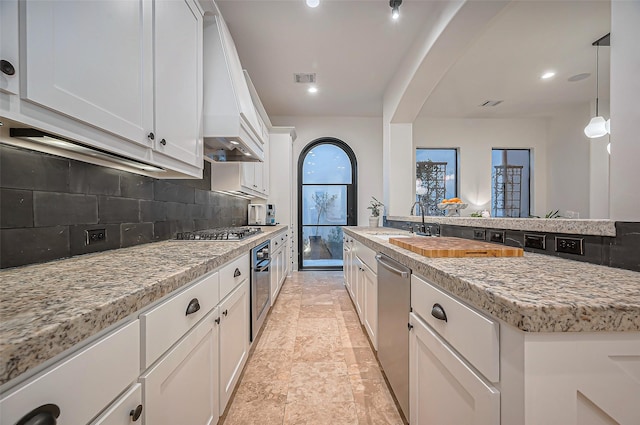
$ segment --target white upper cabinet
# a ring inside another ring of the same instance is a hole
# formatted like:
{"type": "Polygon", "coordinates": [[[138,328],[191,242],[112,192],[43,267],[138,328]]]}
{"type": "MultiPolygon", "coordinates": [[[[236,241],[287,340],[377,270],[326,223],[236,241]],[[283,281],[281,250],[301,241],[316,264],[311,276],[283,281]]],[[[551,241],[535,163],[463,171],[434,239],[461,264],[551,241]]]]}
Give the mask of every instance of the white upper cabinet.
{"type": "Polygon", "coordinates": [[[202,101],[202,39],[203,17],[193,2],[188,0],[155,0],[155,7],[155,126],[156,130],[155,149],[188,164],[201,164],[203,153],[201,133],[202,101]]]}
{"type": "Polygon", "coordinates": [[[134,1],[28,1],[24,2],[24,87],[22,98],[67,115],[136,143],[151,146],[151,141],[146,137],[153,129],[152,3],[144,0],[134,1]]]}

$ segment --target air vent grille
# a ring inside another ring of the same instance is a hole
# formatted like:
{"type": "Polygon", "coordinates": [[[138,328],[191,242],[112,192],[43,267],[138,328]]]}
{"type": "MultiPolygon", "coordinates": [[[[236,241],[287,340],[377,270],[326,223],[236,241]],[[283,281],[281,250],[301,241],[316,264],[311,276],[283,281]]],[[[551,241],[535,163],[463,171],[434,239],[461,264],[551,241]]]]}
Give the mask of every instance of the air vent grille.
{"type": "Polygon", "coordinates": [[[502,103],[504,101],[502,100],[488,100],[479,105],[479,106],[484,107],[494,107],[502,103]]]}
{"type": "Polygon", "coordinates": [[[297,83],[316,83],[316,73],[294,73],[294,82],[297,83]]]}

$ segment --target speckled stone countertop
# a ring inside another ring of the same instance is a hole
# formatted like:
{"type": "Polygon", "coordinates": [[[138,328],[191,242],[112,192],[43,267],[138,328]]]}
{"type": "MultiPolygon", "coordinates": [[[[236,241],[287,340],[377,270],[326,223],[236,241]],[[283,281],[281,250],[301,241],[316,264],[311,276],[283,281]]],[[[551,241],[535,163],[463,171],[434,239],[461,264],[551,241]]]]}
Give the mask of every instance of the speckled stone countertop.
{"type": "Polygon", "coordinates": [[[373,235],[378,234],[400,234],[399,229],[383,228],[348,227],[343,231],[377,252],[381,252],[410,267],[413,273],[421,276],[477,308],[526,332],[617,332],[640,331],[640,273],[631,271],[525,252],[523,257],[483,258],[427,258],[389,243],[373,235]]]}
{"type": "Polygon", "coordinates": [[[263,227],[263,233],[243,241],[167,241],[79,256],[61,260],[0,271],[0,385],[5,383],[160,299],[164,296],[205,274],[246,253],[252,248],[283,230],[286,226],[263,227]]]}
{"type": "MultiPolygon", "coordinates": [[[[521,230],[525,231],[590,235],[616,237],[615,221],[611,220],[589,219],[561,219],[527,218],[500,218],[460,217],[425,216],[426,222],[450,225],[513,230],[521,230]]],[[[421,222],[421,217],[417,216],[388,216],[387,220],[414,222],[421,222]]]]}

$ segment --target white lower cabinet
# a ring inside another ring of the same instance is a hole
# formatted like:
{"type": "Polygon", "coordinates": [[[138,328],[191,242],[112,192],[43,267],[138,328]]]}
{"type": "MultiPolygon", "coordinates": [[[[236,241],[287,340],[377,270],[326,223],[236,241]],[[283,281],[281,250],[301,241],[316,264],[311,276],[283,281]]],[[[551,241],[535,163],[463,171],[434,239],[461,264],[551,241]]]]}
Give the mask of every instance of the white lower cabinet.
{"type": "Polygon", "coordinates": [[[414,314],[410,313],[410,323],[413,327],[410,334],[410,359],[409,374],[410,396],[410,424],[415,425],[449,425],[454,424],[477,425],[500,425],[500,392],[477,373],[434,331],[414,314]]]}
{"type": "Polygon", "coordinates": [[[120,425],[141,424],[143,408],[142,401],[142,385],[138,383],[119,398],[97,419],[90,425],[120,425]]]}
{"type": "Polygon", "coordinates": [[[250,319],[249,312],[249,279],[247,279],[219,304],[220,327],[219,341],[220,359],[219,382],[220,412],[224,411],[242,371],[247,359],[249,351],[250,319]]]}
{"type": "Polygon", "coordinates": [[[174,425],[178,424],[209,425],[216,423],[220,412],[217,393],[218,349],[218,310],[214,309],[203,320],[184,336],[182,340],[165,354],[162,359],[145,374],[140,379],[144,387],[143,397],[144,401],[144,423],[151,425],[174,425]]]}
{"type": "Polygon", "coordinates": [[[377,339],[378,327],[378,291],[377,276],[365,263],[361,270],[361,276],[362,288],[364,295],[364,313],[363,324],[375,349],[378,349],[377,339]]]}
{"type": "Polygon", "coordinates": [[[30,423],[56,423],[60,425],[88,424],[122,392],[136,380],[140,370],[140,327],[137,319],[106,335],[88,346],[83,348],[6,395],[0,396],[0,424],[15,424],[41,406],[48,406],[38,415],[39,422],[30,423]],[[50,422],[55,416],[54,411],[58,412],[57,422],[50,422]]]}
{"type": "Polygon", "coordinates": [[[353,279],[351,287],[353,291],[353,301],[355,305],[356,311],[362,324],[363,320],[363,307],[364,303],[363,278],[362,273],[363,264],[359,258],[355,255],[352,257],[353,271],[352,275],[353,279]]]}

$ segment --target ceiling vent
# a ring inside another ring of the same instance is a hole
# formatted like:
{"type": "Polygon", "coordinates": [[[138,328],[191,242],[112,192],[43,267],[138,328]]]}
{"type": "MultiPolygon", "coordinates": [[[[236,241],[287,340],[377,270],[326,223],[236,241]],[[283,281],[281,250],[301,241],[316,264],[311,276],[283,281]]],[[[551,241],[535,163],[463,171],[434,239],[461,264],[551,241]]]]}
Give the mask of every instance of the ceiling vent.
{"type": "Polygon", "coordinates": [[[504,101],[502,100],[488,100],[479,105],[479,106],[484,107],[494,107],[502,103],[504,101]]]}
{"type": "Polygon", "coordinates": [[[294,82],[297,83],[316,83],[316,73],[294,73],[294,82]]]}

